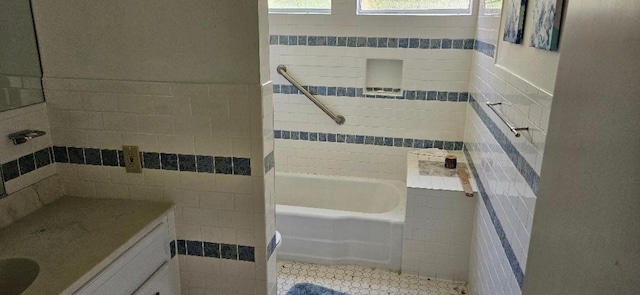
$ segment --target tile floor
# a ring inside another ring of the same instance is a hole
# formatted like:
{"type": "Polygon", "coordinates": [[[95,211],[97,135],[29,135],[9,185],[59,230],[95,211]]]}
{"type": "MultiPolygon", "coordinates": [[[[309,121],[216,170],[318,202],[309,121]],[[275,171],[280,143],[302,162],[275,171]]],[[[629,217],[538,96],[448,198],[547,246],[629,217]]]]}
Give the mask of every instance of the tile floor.
{"type": "Polygon", "coordinates": [[[401,275],[392,271],[352,265],[323,265],[286,261],[278,261],[278,295],[285,295],[288,289],[296,283],[303,282],[308,282],[327,287],[350,294],[393,295],[458,295],[467,294],[466,283],[432,279],[417,276],[401,275]]]}

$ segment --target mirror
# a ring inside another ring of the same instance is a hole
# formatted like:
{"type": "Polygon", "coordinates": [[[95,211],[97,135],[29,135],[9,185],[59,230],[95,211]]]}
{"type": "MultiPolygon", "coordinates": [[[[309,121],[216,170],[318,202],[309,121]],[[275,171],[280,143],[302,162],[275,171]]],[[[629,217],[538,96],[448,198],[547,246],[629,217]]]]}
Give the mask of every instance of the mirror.
{"type": "Polygon", "coordinates": [[[30,0],[1,0],[0,5],[0,111],[12,109],[37,103],[43,102],[44,98],[41,81],[42,73],[30,0]]]}

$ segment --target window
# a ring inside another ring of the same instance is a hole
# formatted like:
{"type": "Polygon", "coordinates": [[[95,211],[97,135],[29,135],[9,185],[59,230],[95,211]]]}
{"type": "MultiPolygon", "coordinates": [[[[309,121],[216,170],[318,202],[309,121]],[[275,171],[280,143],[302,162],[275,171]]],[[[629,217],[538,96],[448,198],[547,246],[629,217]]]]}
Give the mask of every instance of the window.
{"type": "Polygon", "coordinates": [[[268,0],[269,13],[298,14],[331,14],[331,0],[268,0]]]}
{"type": "Polygon", "coordinates": [[[483,15],[500,15],[501,13],[502,6],[503,0],[482,0],[485,2],[481,2],[481,9],[480,9],[483,15]]]}
{"type": "Polygon", "coordinates": [[[472,10],[471,5],[473,0],[358,0],[358,14],[395,14],[412,15],[429,14],[452,15],[470,15],[472,10]]]}

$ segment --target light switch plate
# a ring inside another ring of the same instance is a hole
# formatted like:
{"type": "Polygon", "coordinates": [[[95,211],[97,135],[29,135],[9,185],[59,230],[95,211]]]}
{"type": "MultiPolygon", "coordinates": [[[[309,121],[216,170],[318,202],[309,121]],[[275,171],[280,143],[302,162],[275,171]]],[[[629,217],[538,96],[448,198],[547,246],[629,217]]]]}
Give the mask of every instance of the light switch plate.
{"type": "Polygon", "coordinates": [[[142,173],[142,168],[140,154],[138,146],[123,146],[123,152],[125,167],[127,173],[142,173]]]}

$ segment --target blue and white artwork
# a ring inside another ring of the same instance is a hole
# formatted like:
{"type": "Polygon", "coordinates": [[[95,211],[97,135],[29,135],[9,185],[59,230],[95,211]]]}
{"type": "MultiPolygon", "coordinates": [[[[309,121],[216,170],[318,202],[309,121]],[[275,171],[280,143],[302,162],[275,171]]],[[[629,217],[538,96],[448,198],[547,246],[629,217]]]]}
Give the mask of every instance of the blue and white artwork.
{"type": "Polygon", "coordinates": [[[533,12],[534,24],[534,30],[531,36],[530,46],[551,51],[557,51],[558,47],[562,10],[563,4],[563,0],[535,0],[535,4],[533,12]]]}
{"type": "Polygon", "coordinates": [[[504,36],[503,40],[511,43],[520,44],[522,41],[526,8],[526,4],[527,0],[506,0],[505,7],[505,16],[506,20],[505,21],[504,36]]]}

